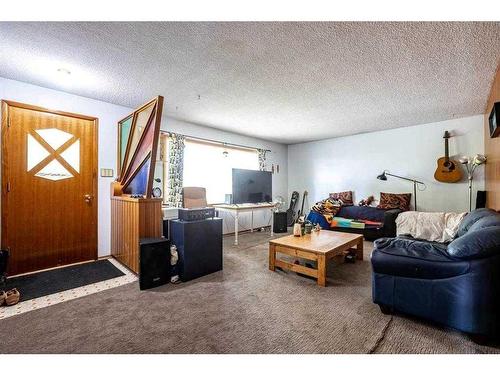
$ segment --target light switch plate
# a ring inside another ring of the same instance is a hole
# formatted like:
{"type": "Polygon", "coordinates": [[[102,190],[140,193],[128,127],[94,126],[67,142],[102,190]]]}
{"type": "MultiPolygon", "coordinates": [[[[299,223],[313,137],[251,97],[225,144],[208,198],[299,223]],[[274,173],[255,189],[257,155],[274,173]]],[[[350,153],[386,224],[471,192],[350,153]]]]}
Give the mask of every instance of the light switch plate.
{"type": "Polygon", "coordinates": [[[101,177],[113,177],[114,173],[114,170],[112,169],[101,168],[100,173],[101,177]]]}

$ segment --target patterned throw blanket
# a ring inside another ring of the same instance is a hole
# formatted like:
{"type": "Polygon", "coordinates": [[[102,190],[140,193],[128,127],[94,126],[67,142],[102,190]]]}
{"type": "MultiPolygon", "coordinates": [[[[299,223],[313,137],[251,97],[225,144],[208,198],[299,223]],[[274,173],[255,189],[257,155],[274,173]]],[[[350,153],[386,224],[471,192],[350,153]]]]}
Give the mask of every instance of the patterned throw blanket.
{"type": "Polygon", "coordinates": [[[312,210],[324,216],[330,225],[334,218],[340,210],[343,204],[342,200],[329,197],[328,198],[316,203],[312,208],[312,210]]]}

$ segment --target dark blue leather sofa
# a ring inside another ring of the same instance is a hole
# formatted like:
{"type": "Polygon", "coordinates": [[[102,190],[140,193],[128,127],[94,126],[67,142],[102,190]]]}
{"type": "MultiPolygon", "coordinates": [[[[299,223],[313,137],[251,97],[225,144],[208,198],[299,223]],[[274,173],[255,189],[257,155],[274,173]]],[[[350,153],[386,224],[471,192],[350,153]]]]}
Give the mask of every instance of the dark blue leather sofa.
{"type": "Polygon", "coordinates": [[[402,237],[392,238],[382,238],[375,241],[371,256],[372,270],[372,295],[374,303],[379,305],[383,313],[399,312],[409,314],[468,333],[476,341],[483,342],[494,337],[500,337],[500,214],[490,209],[478,209],[468,214],[461,223],[456,238],[448,244],[429,242],[402,237]]]}

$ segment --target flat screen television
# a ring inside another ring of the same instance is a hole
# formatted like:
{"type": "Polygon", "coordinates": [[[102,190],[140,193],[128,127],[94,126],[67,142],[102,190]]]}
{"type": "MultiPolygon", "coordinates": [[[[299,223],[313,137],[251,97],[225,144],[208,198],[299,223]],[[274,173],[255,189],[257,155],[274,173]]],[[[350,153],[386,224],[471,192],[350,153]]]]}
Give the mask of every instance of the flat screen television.
{"type": "Polygon", "coordinates": [[[272,202],[272,172],[241,169],[232,168],[232,199],[234,204],[249,203],[272,202]]]}

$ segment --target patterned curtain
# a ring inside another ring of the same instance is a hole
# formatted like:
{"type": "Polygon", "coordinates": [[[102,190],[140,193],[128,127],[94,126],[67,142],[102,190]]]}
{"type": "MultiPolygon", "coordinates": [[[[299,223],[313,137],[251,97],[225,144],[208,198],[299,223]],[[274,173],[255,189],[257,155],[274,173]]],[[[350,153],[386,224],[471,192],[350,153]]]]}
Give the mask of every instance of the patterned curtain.
{"type": "Polygon", "coordinates": [[[170,133],[168,140],[168,153],[167,168],[168,172],[167,183],[167,205],[171,207],[182,207],[182,201],[183,175],[185,136],[173,133],[170,133]]]}
{"type": "Polygon", "coordinates": [[[258,153],[259,170],[261,171],[265,171],[266,169],[266,156],[267,150],[263,149],[257,149],[258,153]]]}

